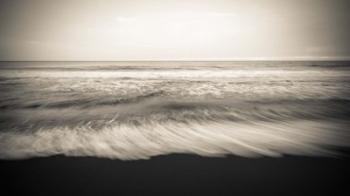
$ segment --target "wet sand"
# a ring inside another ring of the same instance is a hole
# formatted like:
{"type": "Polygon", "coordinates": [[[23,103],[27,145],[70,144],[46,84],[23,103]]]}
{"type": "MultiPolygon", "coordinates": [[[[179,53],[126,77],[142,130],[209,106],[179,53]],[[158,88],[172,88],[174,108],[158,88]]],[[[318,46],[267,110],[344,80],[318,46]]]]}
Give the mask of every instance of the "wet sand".
{"type": "Polygon", "coordinates": [[[154,157],[150,160],[122,161],[99,158],[55,156],[46,158],[36,158],[27,160],[7,161],[0,161],[1,185],[1,195],[263,195],[350,195],[348,184],[350,176],[349,156],[345,155],[337,158],[311,157],[287,156],[280,158],[261,157],[257,158],[245,158],[233,156],[222,158],[213,158],[201,157],[193,155],[175,154],[171,155],[154,157]]]}

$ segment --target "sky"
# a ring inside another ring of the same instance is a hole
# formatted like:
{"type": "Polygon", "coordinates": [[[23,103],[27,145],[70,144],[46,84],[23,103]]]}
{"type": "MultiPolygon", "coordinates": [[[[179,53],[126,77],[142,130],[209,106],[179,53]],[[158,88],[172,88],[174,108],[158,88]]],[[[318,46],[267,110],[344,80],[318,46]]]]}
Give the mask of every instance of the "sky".
{"type": "Polygon", "coordinates": [[[0,60],[62,61],[137,60],[287,60],[335,60],[350,59],[350,0],[344,0],[168,0],[59,0],[55,1],[45,0],[0,0],[0,60]]]}

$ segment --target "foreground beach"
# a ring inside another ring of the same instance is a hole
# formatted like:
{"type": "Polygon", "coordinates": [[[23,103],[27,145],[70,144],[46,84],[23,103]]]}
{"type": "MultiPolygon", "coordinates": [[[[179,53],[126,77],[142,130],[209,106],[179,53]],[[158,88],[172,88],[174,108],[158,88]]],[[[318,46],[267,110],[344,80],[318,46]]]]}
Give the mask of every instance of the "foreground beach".
{"type": "Polygon", "coordinates": [[[296,156],[286,156],[282,158],[275,158],[263,157],[251,159],[232,156],[224,158],[210,158],[191,155],[176,154],[172,155],[154,157],[150,160],[124,161],[96,158],[90,158],[55,156],[47,158],[36,158],[27,160],[7,161],[0,161],[2,195],[341,195],[346,195],[350,193],[348,183],[350,174],[349,159],[347,155],[336,158],[306,157],[296,156]]]}

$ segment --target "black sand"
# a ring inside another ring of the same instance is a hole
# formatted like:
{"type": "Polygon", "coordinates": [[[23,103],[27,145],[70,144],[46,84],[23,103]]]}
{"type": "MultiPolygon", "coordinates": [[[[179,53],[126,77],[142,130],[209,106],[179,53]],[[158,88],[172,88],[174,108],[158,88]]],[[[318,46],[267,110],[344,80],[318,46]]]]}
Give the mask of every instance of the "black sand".
{"type": "Polygon", "coordinates": [[[54,157],[15,161],[0,161],[1,185],[1,195],[128,195],[263,195],[350,195],[349,180],[350,176],[349,157],[345,156],[338,158],[304,157],[288,156],[281,158],[256,158],[252,159],[233,156],[222,158],[209,158],[190,155],[170,155],[155,157],[150,160],[130,161],[109,160],[109,159],[55,156],[54,157]]]}

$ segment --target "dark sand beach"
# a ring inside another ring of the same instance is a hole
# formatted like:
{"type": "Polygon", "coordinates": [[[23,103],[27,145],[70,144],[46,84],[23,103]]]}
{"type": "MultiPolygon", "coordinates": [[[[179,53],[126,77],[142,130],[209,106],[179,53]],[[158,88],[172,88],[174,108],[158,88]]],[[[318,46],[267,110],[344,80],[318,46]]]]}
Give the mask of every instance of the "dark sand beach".
{"type": "Polygon", "coordinates": [[[209,158],[192,155],[175,154],[171,155],[154,157],[149,160],[123,161],[98,158],[54,156],[47,158],[36,158],[27,160],[7,161],[0,161],[1,185],[1,195],[346,195],[350,193],[348,185],[350,175],[349,156],[345,155],[337,158],[290,156],[279,158],[262,157],[258,158],[245,158],[234,156],[229,156],[225,158],[209,158]]]}

